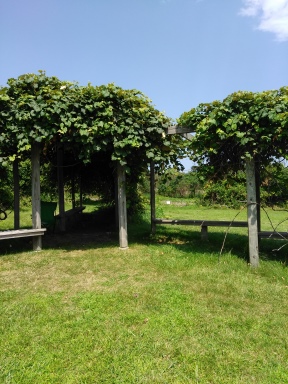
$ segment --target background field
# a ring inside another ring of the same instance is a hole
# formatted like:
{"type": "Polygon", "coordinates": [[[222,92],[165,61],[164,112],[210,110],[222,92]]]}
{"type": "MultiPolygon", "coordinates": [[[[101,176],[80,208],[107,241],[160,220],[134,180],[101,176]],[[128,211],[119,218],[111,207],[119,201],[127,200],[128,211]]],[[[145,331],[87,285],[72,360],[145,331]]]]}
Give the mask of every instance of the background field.
{"type": "MultiPolygon", "coordinates": [[[[83,227],[64,235],[50,234],[43,236],[44,251],[33,254],[30,240],[3,240],[0,245],[0,291],[1,299],[0,316],[0,383],[205,383],[288,383],[288,334],[287,329],[288,299],[287,249],[283,241],[261,240],[261,266],[253,271],[247,264],[248,249],[247,229],[230,228],[220,257],[220,253],[227,228],[210,228],[208,242],[201,242],[199,227],[157,226],[156,236],[150,236],[149,211],[143,219],[129,223],[129,249],[125,251],[118,250],[117,235],[112,226],[83,227]]],[[[157,217],[203,219],[233,219],[239,211],[224,208],[210,209],[196,206],[189,200],[157,198],[157,217]]],[[[286,218],[287,212],[269,212],[263,216],[263,229],[271,230],[270,218],[275,225],[286,218]]],[[[22,215],[23,224],[29,224],[29,208],[22,215]]],[[[236,220],[245,220],[247,214],[243,209],[236,220]]],[[[280,225],[283,232],[287,227],[285,221],[280,225]]]]}

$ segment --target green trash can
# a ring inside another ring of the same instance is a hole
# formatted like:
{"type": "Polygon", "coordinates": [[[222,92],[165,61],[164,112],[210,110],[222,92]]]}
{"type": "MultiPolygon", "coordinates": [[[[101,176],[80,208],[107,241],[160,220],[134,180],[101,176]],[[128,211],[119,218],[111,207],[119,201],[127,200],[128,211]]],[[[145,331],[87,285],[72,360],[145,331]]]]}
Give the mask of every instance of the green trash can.
{"type": "Polygon", "coordinates": [[[41,223],[42,227],[49,229],[47,230],[52,230],[54,233],[56,220],[55,214],[57,206],[57,203],[55,202],[47,202],[41,201],[41,223]]]}

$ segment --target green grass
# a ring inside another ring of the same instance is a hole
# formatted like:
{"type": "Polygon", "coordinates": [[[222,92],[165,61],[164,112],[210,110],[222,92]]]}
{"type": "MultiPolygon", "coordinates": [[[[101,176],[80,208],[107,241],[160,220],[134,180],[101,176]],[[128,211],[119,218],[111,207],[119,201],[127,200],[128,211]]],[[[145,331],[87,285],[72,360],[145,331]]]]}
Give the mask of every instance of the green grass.
{"type": "MultiPolygon", "coordinates": [[[[31,253],[31,244],[26,241],[0,245],[0,300],[0,383],[157,383],[205,383],[226,384],[255,383],[268,384],[288,382],[288,334],[287,329],[288,301],[288,274],[285,258],[285,246],[279,253],[272,250],[282,242],[268,241],[262,246],[260,267],[252,270],[247,264],[247,235],[237,228],[228,234],[223,254],[219,255],[226,229],[211,229],[208,243],[201,242],[198,227],[158,226],[154,238],[149,235],[149,224],[138,222],[129,225],[129,249],[125,251],[118,250],[117,235],[104,230],[96,234],[83,231],[62,236],[54,235],[43,236],[44,250],[39,253],[31,253]]],[[[164,215],[192,218],[231,218],[236,211],[224,209],[197,211],[199,207],[172,205],[168,206],[158,201],[157,205],[164,215]]]]}

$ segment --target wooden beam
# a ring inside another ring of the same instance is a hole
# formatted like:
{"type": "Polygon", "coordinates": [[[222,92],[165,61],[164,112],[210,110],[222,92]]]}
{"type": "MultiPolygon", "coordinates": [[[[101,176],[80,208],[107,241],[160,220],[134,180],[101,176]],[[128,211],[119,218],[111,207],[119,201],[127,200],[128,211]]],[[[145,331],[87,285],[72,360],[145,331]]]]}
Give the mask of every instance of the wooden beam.
{"type": "Polygon", "coordinates": [[[118,173],[117,166],[116,168],[113,175],[114,183],[114,190],[115,208],[114,216],[115,224],[115,228],[119,230],[119,209],[118,192],[118,173]]]}
{"type": "MultiPolygon", "coordinates": [[[[33,229],[41,229],[41,215],[40,192],[40,147],[39,143],[34,143],[32,146],[31,160],[32,164],[32,223],[33,229]]],[[[42,240],[41,236],[34,236],[33,239],[33,251],[40,251],[42,248],[42,240]]]]}
{"type": "Polygon", "coordinates": [[[286,242],[288,239],[288,232],[284,232],[268,231],[262,231],[258,233],[259,237],[262,238],[285,240],[286,242]]]}
{"type": "MultiPolygon", "coordinates": [[[[260,165],[259,158],[256,158],[255,161],[255,179],[256,193],[257,211],[257,218],[258,232],[262,231],[261,230],[261,199],[260,188],[261,184],[260,171],[260,165]]],[[[258,235],[258,239],[260,238],[258,235]]]]}
{"type": "Polygon", "coordinates": [[[40,237],[45,234],[46,228],[42,228],[40,229],[22,229],[14,230],[0,231],[0,240],[11,239],[15,238],[30,237],[40,237]]]}
{"type": "Polygon", "coordinates": [[[20,197],[19,178],[19,162],[17,158],[13,163],[13,174],[14,194],[14,229],[16,230],[20,228],[20,197]]]}
{"type": "Polygon", "coordinates": [[[128,244],[127,223],[127,217],[126,194],[126,175],[124,167],[118,162],[117,167],[117,175],[118,197],[118,205],[119,227],[119,243],[120,249],[124,250],[128,248],[128,244]]]}
{"type": "Polygon", "coordinates": [[[75,171],[74,167],[72,167],[71,178],[71,192],[72,206],[73,210],[76,206],[75,191],[75,171]]]}
{"type": "Polygon", "coordinates": [[[259,258],[258,225],[258,211],[256,186],[255,167],[255,163],[253,159],[246,159],[246,175],[247,197],[247,211],[248,225],[249,247],[249,257],[250,263],[252,267],[258,267],[259,263],[259,258]]]}
{"type": "Polygon", "coordinates": [[[177,126],[172,126],[168,127],[167,132],[167,134],[179,134],[190,133],[194,132],[193,129],[192,129],[188,127],[182,127],[175,125],[177,126]]]}
{"type": "Polygon", "coordinates": [[[79,192],[80,198],[79,196],[80,201],[79,203],[81,208],[83,205],[83,192],[82,177],[82,166],[80,166],[79,182],[79,192]]]}
{"type": "Polygon", "coordinates": [[[156,213],[155,193],[155,165],[153,161],[151,161],[150,166],[150,199],[151,219],[151,233],[154,235],[156,231],[156,227],[155,223],[156,213]]]}
{"type": "Polygon", "coordinates": [[[227,227],[247,227],[248,225],[246,221],[232,221],[210,220],[197,220],[167,219],[159,219],[157,218],[154,220],[155,224],[174,225],[187,225],[198,226],[202,226],[227,227]]]}
{"type": "Polygon", "coordinates": [[[65,217],[65,206],[64,187],[63,166],[64,149],[62,144],[58,144],[57,147],[57,167],[58,189],[58,195],[59,217],[60,217],[59,224],[59,231],[61,232],[65,232],[66,228],[65,217]]]}

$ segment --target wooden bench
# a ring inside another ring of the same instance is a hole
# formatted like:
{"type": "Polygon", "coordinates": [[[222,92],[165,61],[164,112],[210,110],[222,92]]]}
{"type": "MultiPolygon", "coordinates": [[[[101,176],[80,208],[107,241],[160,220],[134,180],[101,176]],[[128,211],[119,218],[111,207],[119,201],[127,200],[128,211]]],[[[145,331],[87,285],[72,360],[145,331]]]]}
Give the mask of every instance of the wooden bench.
{"type": "Polygon", "coordinates": [[[171,219],[157,219],[157,218],[152,221],[156,224],[173,225],[187,225],[200,226],[201,228],[201,238],[205,241],[208,237],[208,228],[209,226],[220,227],[248,227],[248,223],[245,221],[230,221],[198,220],[193,220],[171,219]]]}
{"type": "Polygon", "coordinates": [[[42,228],[40,229],[26,229],[12,230],[0,231],[0,240],[10,239],[14,238],[29,237],[42,236],[46,230],[46,228],[42,228]]]}
{"type": "Polygon", "coordinates": [[[19,238],[33,237],[33,250],[35,251],[39,251],[42,249],[42,245],[41,236],[43,236],[45,231],[46,231],[46,228],[35,229],[31,228],[33,229],[24,229],[12,230],[0,231],[0,240],[12,239],[19,238]]]}

